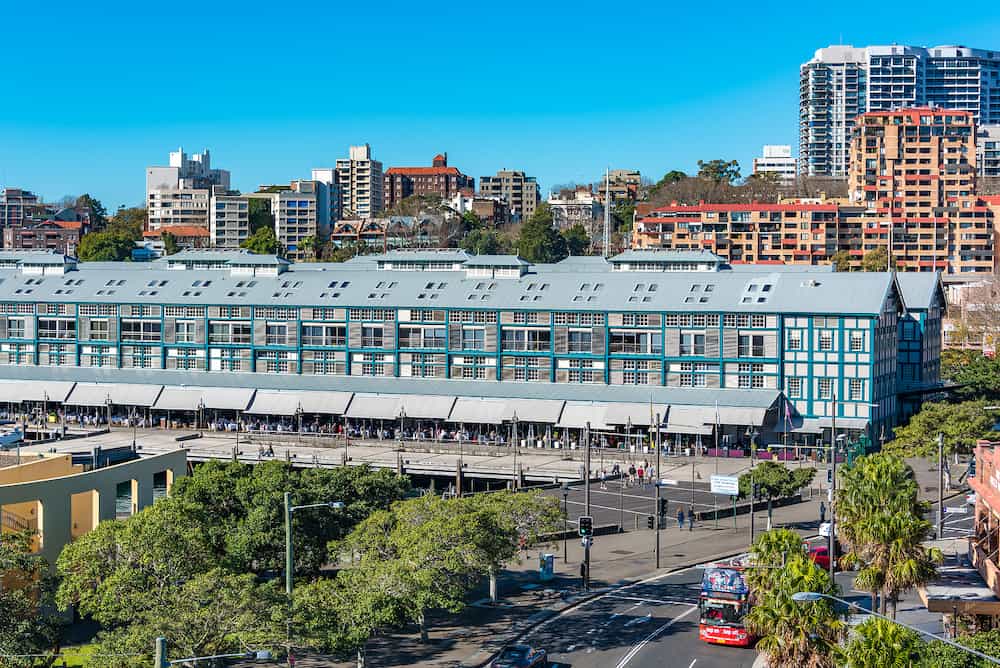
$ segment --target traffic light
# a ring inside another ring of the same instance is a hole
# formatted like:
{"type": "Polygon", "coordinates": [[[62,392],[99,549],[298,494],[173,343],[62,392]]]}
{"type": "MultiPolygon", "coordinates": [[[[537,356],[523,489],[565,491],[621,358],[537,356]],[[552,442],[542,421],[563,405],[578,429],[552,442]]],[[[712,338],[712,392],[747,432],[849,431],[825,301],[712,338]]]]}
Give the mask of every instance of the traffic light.
{"type": "Polygon", "coordinates": [[[655,520],[653,515],[648,515],[647,518],[647,528],[651,530],[654,529],[654,522],[655,520]]]}
{"type": "Polygon", "coordinates": [[[658,511],[659,515],[662,517],[666,516],[668,512],[668,499],[662,498],[659,500],[658,511]]]}
{"type": "Polygon", "coordinates": [[[760,483],[754,483],[753,488],[753,495],[754,499],[758,499],[760,496],[760,491],[761,487],[760,483]]]}
{"type": "Polygon", "coordinates": [[[832,484],[833,480],[833,474],[832,467],[831,469],[827,469],[827,482],[828,484],[832,484]]]}
{"type": "Polygon", "coordinates": [[[589,516],[581,516],[579,519],[579,535],[582,537],[589,537],[593,536],[593,517],[589,516]]]}

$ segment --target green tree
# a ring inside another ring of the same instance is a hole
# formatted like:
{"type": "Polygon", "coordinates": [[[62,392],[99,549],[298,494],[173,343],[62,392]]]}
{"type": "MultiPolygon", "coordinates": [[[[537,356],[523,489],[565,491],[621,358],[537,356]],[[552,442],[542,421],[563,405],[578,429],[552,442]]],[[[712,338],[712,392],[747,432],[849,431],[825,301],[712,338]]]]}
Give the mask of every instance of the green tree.
{"type": "Polygon", "coordinates": [[[904,514],[922,517],[927,509],[927,504],[919,499],[919,490],[913,470],[901,457],[888,452],[881,452],[857,458],[851,467],[840,468],[837,493],[838,534],[841,541],[850,550],[856,543],[855,528],[870,516],[874,508],[889,514],[904,514]]]}
{"type": "Polygon", "coordinates": [[[854,628],[855,634],[846,647],[844,653],[844,668],[910,668],[920,661],[926,646],[917,633],[887,620],[872,617],[854,628]]]}
{"type": "Polygon", "coordinates": [[[715,159],[708,161],[698,160],[698,177],[710,180],[716,183],[727,183],[731,184],[740,179],[740,170],[738,161],[735,160],[727,161],[720,159],[715,159]]]}
{"type": "Polygon", "coordinates": [[[845,250],[839,250],[830,257],[830,262],[833,266],[835,271],[840,272],[848,272],[853,270],[851,265],[852,257],[849,251],[845,250]]]}
{"type": "MultiPolygon", "coordinates": [[[[31,533],[9,532],[0,532],[0,629],[0,652],[7,654],[54,654],[59,635],[59,629],[53,618],[45,609],[50,608],[53,602],[53,583],[48,574],[48,566],[44,559],[32,553],[32,537],[31,533]]],[[[27,668],[41,663],[27,658],[1,657],[0,665],[12,668],[27,668]]]]}
{"type": "Polygon", "coordinates": [[[177,253],[179,249],[176,236],[168,231],[164,231],[161,235],[161,240],[163,241],[165,254],[169,256],[177,253]]]}
{"type": "Polygon", "coordinates": [[[635,203],[630,201],[622,201],[614,204],[611,213],[616,223],[616,227],[622,234],[626,234],[630,232],[633,223],[634,213],[636,209],[635,203]]]}
{"type": "Polygon", "coordinates": [[[530,262],[538,264],[558,262],[567,256],[566,241],[552,225],[552,212],[547,203],[542,203],[536,209],[529,220],[522,225],[517,245],[519,255],[530,262]]]}
{"type": "Polygon", "coordinates": [[[240,244],[240,246],[256,254],[266,255],[278,253],[280,246],[272,227],[265,226],[259,228],[240,244]]]}
{"type": "Polygon", "coordinates": [[[302,252],[307,261],[317,261],[319,257],[320,244],[316,236],[311,235],[302,239],[298,244],[298,250],[302,252]]]}
{"type": "MultiPolygon", "coordinates": [[[[753,470],[752,483],[759,486],[760,495],[767,499],[768,507],[768,517],[772,517],[772,504],[774,499],[792,496],[808,484],[815,477],[816,471],[815,467],[791,469],[780,463],[769,461],[759,463],[753,470]]],[[[739,481],[740,498],[748,498],[752,492],[751,483],[751,474],[747,473],[740,476],[739,481]]]]}
{"type": "Polygon", "coordinates": [[[581,255],[585,255],[590,246],[591,241],[583,225],[577,224],[561,232],[569,255],[577,256],[581,255]]]}
{"type": "Polygon", "coordinates": [[[510,248],[506,238],[496,231],[492,230],[478,229],[472,231],[463,238],[459,246],[468,252],[478,255],[491,255],[504,253],[510,248]]]}
{"type": "Polygon", "coordinates": [[[82,208],[89,209],[90,213],[90,221],[93,228],[99,229],[103,227],[107,218],[107,211],[101,202],[89,194],[83,194],[76,199],[75,208],[82,208]]]}
{"type": "Polygon", "coordinates": [[[800,537],[786,529],[767,532],[758,537],[751,551],[751,566],[747,573],[748,582],[756,593],[755,603],[744,620],[749,631],[760,638],[756,647],[766,658],[771,668],[797,668],[801,666],[816,668],[834,668],[840,655],[839,644],[846,632],[846,624],[840,618],[831,601],[824,599],[804,604],[794,601],[791,596],[798,592],[814,592],[836,596],[840,592],[825,570],[819,568],[807,557],[800,537]]]}
{"type": "Polygon", "coordinates": [[[959,396],[969,399],[984,399],[992,403],[1000,399],[1000,359],[989,357],[978,351],[943,351],[941,359],[941,376],[961,386],[955,391],[959,396]]]}
{"type": "MultiPolygon", "coordinates": [[[[918,663],[918,668],[993,668],[995,664],[948,645],[939,641],[931,641],[926,646],[923,652],[922,660],[918,663]]],[[[1000,659],[1000,629],[994,629],[969,635],[962,636],[957,639],[958,643],[976,650],[990,656],[1000,659]]]]}
{"type": "Polygon", "coordinates": [[[884,445],[884,449],[905,457],[931,457],[937,454],[936,438],[939,433],[944,433],[944,448],[946,455],[955,452],[966,454],[970,453],[977,439],[988,437],[995,422],[995,413],[986,410],[987,402],[981,400],[958,403],[932,402],[924,403],[920,411],[911,417],[909,423],[894,429],[894,439],[884,445]]]}
{"type": "Polygon", "coordinates": [[[464,229],[466,232],[470,232],[474,230],[478,230],[482,229],[483,225],[482,221],[478,215],[472,210],[468,210],[462,214],[462,220],[464,229]]]}
{"type": "MultiPolygon", "coordinates": [[[[880,246],[864,254],[861,261],[861,270],[867,272],[883,272],[888,271],[889,263],[889,258],[887,249],[880,246]]],[[[892,261],[895,269],[897,267],[896,262],[892,261]]]]}
{"type": "Polygon", "coordinates": [[[671,170],[664,175],[653,187],[653,189],[658,189],[669,184],[676,183],[689,177],[685,172],[678,170],[671,170]]]}
{"type": "Polygon", "coordinates": [[[133,240],[141,240],[143,232],[146,228],[148,221],[148,214],[147,209],[140,207],[119,209],[107,223],[106,230],[110,232],[114,232],[133,240]]]}
{"type": "Polygon", "coordinates": [[[101,232],[91,232],[83,235],[77,250],[78,259],[82,261],[122,261],[130,258],[132,251],[135,247],[134,241],[129,237],[115,231],[103,231],[101,232]]]}
{"type": "Polygon", "coordinates": [[[250,197],[248,201],[248,218],[252,234],[263,228],[269,228],[273,230],[275,220],[271,210],[271,202],[268,198],[250,197]]]}
{"type": "Polygon", "coordinates": [[[348,505],[337,512],[320,508],[293,514],[293,529],[295,536],[295,573],[303,575],[315,574],[328,561],[327,544],[347,535],[354,526],[374,510],[388,508],[391,503],[404,497],[410,489],[408,480],[388,470],[373,471],[367,467],[342,467],[334,469],[292,469],[282,462],[266,462],[255,466],[231,462],[209,462],[198,467],[192,475],[179,479],[173,487],[171,498],[182,504],[191,522],[202,528],[214,558],[234,572],[259,572],[282,569],[284,561],[283,496],[285,491],[291,491],[294,504],[299,505],[341,500],[348,505]]]}

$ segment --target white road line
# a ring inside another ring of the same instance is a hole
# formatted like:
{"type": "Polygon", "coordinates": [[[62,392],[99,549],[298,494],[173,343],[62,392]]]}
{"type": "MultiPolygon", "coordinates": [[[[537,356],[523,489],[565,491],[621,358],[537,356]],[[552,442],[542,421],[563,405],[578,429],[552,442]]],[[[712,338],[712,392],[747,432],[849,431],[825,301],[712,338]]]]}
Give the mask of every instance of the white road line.
{"type": "Polygon", "coordinates": [[[622,600],[637,601],[641,603],[646,603],[670,605],[670,604],[691,605],[693,601],[676,598],[656,599],[617,595],[615,594],[609,594],[607,597],[622,600]]]}
{"type": "Polygon", "coordinates": [[[698,609],[698,606],[692,605],[688,610],[674,618],[651,633],[642,641],[633,647],[621,660],[616,666],[616,668],[624,668],[638,652],[676,622],[682,619],[698,609]]]}
{"type": "Polygon", "coordinates": [[[697,661],[697,659],[694,659],[691,663],[688,668],[693,668],[697,661]]]}

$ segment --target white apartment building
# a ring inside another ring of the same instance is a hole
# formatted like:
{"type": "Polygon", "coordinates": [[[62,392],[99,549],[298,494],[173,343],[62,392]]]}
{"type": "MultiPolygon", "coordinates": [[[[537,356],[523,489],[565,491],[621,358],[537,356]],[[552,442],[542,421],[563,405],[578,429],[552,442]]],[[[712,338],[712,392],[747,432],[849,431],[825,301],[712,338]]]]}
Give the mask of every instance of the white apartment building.
{"type": "Polygon", "coordinates": [[[848,153],[854,118],[867,111],[885,111],[917,106],[932,106],[973,112],[976,125],[1000,124],[1000,52],[956,46],[919,47],[901,45],[856,47],[837,45],[817,50],[813,58],[800,66],[800,106],[799,169],[804,175],[846,177],[848,170],[848,153]]]}
{"type": "Polygon", "coordinates": [[[480,194],[486,197],[501,197],[507,202],[515,216],[522,220],[528,220],[534,212],[540,200],[540,196],[536,177],[528,176],[522,171],[504,169],[497,172],[495,176],[480,176],[480,194]]]}
{"type": "Polygon", "coordinates": [[[797,160],[792,155],[792,149],[790,145],[764,145],[762,149],[762,156],[753,158],[753,174],[770,173],[776,174],[779,181],[782,185],[794,185],[797,173],[797,160]]]}
{"type": "Polygon", "coordinates": [[[223,248],[239,248],[241,243],[250,235],[249,206],[249,197],[235,193],[220,190],[212,194],[210,209],[210,238],[212,247],[223,248]]]}
{"type": "MultiPolygon", "coordinates": [[[[360,146],[350,146],[349,158],[336,160],[336,184],[339,189],[341,209],[342,217],[370,218],[379,214],[384,207],[383,188],[383,172],[382,163],[374,159],[370,145],[365,144],[360,146]]],[[[325,176],[329,169],[318,169],[313,172],[320,172],[325,176]]]]}
{"type": "Polygon", "coordinates": [[[210,154],[207,149],[202,153],[189,156],[181,148],[169,154],[169,165],[146,167],[146,200],[150,230],[157,230],[164,226],[183,225],[209,226],[209,206],[212,189],[216,185],[227,191],[230,186],[230,173],[226,170],[212,169],[210,154]]]}
{"type": "Polygon", "coordinates": [[[977,130],[976,144],[977,152],[977,164],[979,175],[985,177],[1000,177],[1000,125],[982,125],[977,130]]]}
{"type": "Polygon", "coordinates": [[[248,198],[265,199],[270,202],[270,209],[274,219],[275,234],[279,242],[286,250],[286,258],[294,260],[303,259],[308,254],[301,247],[302,240],[308,237],[314,237],[318,241],[324,238],[319,231],[317,205],[317,182],[310,180],[294,180],[287,186],[262,186],[259,192],[245,196],[248,198]]]}
{"type": "Polygon", "coordinates": [[[591,190],[588,186],[579,186],[572,190],[568,189],[551,193],[547,201],[552,212],[553,218],[553,225],[558,229],[565,229],[579,224],[583,225],[591,236],[594,232],[594,223],[603,219],[603,206],[600,200],[591,190]]]}

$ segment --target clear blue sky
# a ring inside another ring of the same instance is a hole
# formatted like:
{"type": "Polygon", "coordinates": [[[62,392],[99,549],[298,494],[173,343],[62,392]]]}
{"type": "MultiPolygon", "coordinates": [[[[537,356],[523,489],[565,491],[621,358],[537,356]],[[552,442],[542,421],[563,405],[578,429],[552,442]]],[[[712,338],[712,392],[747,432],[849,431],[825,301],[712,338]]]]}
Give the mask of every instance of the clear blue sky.
{"type": "Polygon", "coordinates": [[[211,148],[215,166],[231,170],[238,189],[309,176],[312,166],[330,166],[352,144],[368,142],[384,165],[427,165],[435,152],[448,151],[450,163],[477,178],[503,167],[523,169],[544,184],[593,180],[605,167],[636,168],[655,178],[670,169],[693,170],[698,158],[738,158],[745,174],[763,143],[797,144],[797,66],[828,44],[955,44],[1000,49],[1000,8],[988,2],[944,8],[939,2],[878,3],[746,2],[471,2],[161,3],[139,2],[67,3],[13,2],[4,11],[4,92],[0,110],[0,185],[26,187],[51,199],[89,191],[111,208],[142,203],[146,165],[166,164],[169,150],[211,148]]]}

